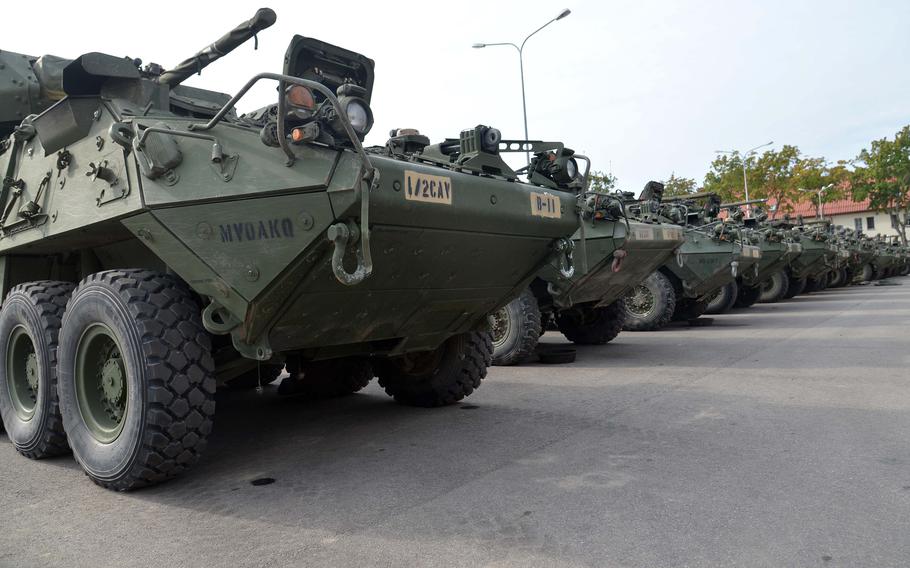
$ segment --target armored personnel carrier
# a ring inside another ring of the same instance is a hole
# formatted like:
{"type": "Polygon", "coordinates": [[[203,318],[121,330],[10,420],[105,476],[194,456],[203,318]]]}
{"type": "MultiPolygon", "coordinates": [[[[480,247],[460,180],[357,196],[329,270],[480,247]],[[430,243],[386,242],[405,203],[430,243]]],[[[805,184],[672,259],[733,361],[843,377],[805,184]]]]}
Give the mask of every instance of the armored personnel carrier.
{"type": "Polygon", "coordinates": [[[761,261],[754,270],[744,272],[738,279],[739,293],[736,303],[736,307],[748,307],[760,300],[763,289],[774,284],[770,280],[802,252],[802,246],[793,239],[789,230],[773,221],[769,221],[766,213],[761,207],[753,209],[753,214],[757,224],[756,232],[761,239],[760,244],[762,251],[761,261]]]}
{"type": "Polygon", "coordinates": [[[831,241],[830,221],[824,221],[807,224],[800,221],[794,230],[800,237],[799,241],[803,249],[802,254],[791,261],[788,268],[789,287],[783,298],[788,299],[807,292],[819,291],[825,288],[829,272],[836,266],[837,250],[835,245],[831,241]]]}
{"type": "Polygon", "coordinates": [[[536,349],[539,337],[549,327],[554,327],[575,344],[603,344],[612,340],[621,331],[624,321],[623,296],[669,258],[683,242],[682,228],[660,220],[657,214],[663,191],[663,184],[649,181],[638,201],[631,193],[619,192],[614,194],[590,193],[586,197],[583,213],[584,224],[575,235],[575,251],[584,256],[575,259],[579,268],[571,279],[563,278],[553,266],[545,267],[521,296],[491,316],[495,364],[506,365],[517,363],[531,356],[536,349]]]}
{"type": "Polygon", "coordinates": [[[625,297],[626,319],[624,330],[653,330],[662,328],[673,320],[690,320],[698,318],[705,312],[709,300],[714,292],[732,282],[744,271],[749,269],[761,259],[761,249],[745,240],[746,236],[736,224],[720,218],[721,204],[719,197],[712,192],[665,199],[660,209],[660,219],[684,226],[685,242],[677,251],[676,255],[640,284],[634,287],[625,297]]]}
{"type": "Polygon", "coordinates": [[[768,220],[767,214],[761,206],[766,200],[760,199],[721,205],[728,213],[729,222],[738,224],[741,228],[742,239],[759,246],[761,250],[761,259],[748,270],[741,271],[734,282],[729,283],[715,292],[708,305],[706,314],[724,314],[734,307],[741,308],[749,307],[757,302],[761,296],[763,283],[784,267],[802,251],[799,244],[791,241],[789,231],[768,220]],[[747,218],[742,206],[751,206],[751,216],[747,218]]]}
{"type": "Polygon", "coordinates": [[[493,355],[486,316],[516,297],[548,263],[568,277],[573,273],[571,236],[578,230],[577,197],[585,181],[567,170],[574,153],[559,143],[504,141],[494,127],[476,126],[436,145],[413,130],[395,131],[384,147],[364,148],[361,142],[372,126],[373,60],[318,40],[296,36],[290,41],[282,73],[256,73],[233,97],[180,83],[272,24],[276,13],[262,8],[255,16],[173,69],[95,52],[67,61],[55,60],[58,73],[45,73],[47,58],[20,57],[4,89],[3,124],[11,134],[0,147],[3,184],[0,194],[0,268],[4,300],[0,317],[0,410],[8,436],[22,454],[35,459],[71,451],[90,478],[107,489],[128,490],[171,478],[198,460],[213,426],[215,385],[250,372],[269,378],[283,366],[322,393],[342,394],[359,390],[376,374],[387,393],[403,404],[435,406],[457,402],[479,386],[493,355]],[[277,82],[276,103],[240,117],[235,107],[254,84],[277,82]],[[501,157],[501,151],[531,152],[537,158],[524,183],[501,157]]]}

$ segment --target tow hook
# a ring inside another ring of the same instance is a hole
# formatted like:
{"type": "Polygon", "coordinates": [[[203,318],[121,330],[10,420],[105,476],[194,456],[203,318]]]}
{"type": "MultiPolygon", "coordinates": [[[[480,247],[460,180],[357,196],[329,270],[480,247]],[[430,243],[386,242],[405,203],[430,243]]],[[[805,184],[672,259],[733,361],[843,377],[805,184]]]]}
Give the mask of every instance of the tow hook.
{"type": "Polygon", "coordinates": [[[349,242],[359,240],[359,231],[354,225],[351,229],[345,223],[336,223],[328,228],[327,237],[334,245],[331,263],[333,272],[337,280],[341,283],[349,286],[359,284],[368,274],[363,259],[362,248],[358,247],[356,255],[357,259],[357,266],[353,273],[348,273],[343,266],[343,261],[349,242]]]}
{"type": "Polygon", "coordinates": [[[574,242],[566,238],[562,238],[557,241],[555,247],[556,251],[559,256],[559,273],[565,278],[571,278],[575,272],[575,268],[573,262],[573,258],[574,242]]]}
{"type": "Polygon", "coordinates": [[[613,273],[618,273],[621,271],[624,259],[627,255],[627,251],[621,249],[614,251],[614,257],[612,262],[611,269],[613,273]]]}

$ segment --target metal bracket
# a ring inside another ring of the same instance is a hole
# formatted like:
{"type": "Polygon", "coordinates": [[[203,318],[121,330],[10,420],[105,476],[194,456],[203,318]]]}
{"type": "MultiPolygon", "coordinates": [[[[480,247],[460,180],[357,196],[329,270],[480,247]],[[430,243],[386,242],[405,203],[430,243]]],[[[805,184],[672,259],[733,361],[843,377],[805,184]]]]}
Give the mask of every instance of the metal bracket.
{"type": "Polygon", "coordinates": [[[229,182],[232,180],[236,170],[239,159],[239,154],[230,154],[226,155],[222,155],[220,161],[212,161],[211,166],[220,179],[225,182],[229,182]]]}

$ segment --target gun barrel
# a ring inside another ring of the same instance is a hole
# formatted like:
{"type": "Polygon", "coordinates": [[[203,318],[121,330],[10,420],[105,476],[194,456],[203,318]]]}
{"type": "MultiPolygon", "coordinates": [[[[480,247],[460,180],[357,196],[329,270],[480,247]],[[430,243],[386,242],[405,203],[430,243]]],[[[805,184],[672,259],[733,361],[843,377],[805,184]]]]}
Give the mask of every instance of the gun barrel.
{"type": "Polygon", "coordinates": [[[269,8],[260,8],[252,18],[242,23],[220,38],[191,57],[182,62],[174,68],[166,71],[158,77],[158,82],[174,87],[213,62],[227,54],[259,32],[273,25],[277,18],[275,12],[269,8]]]}
{"type": "Polygon", "coordinates": [[[663,201],[676,201],[707,198],[718,195],[713,192],[700,192],[698,193],[685,194],[676,196],[667,196],[663,197],[663,201]]]}

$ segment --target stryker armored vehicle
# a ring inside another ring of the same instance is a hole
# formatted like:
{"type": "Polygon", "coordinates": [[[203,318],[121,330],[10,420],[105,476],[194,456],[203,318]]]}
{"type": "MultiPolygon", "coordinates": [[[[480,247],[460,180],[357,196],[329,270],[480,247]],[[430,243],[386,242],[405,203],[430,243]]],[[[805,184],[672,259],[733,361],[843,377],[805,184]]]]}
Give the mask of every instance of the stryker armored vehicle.
{"type": "Polygon", "coordinates": [[[676,255],[629,292],[625,299],[626,317],[625,330],[655,330],[663,327],[673,320],[692,320],[701,316],[706,310],[709,298],[717,290],[734,281],[742,271],[748,270],[761,259],[761,249],[745,240],[747,236],[739,227],[720,218],[721,204],[719,197],[711,192],[664,199],[660,209],[660,218],[668,222],[683,225],[686,241],[677,251],[676,255]]]}
{"type": "Polygon", "coordinates": [[[498,131],[482,125],[435,145],[414,130],[396,131],[385,146],[365,149],[361,141],[372,126],[373,60],[318,40],[294,36],[286,53],[283,73],[257,73],[233,96],[179,84],[274,22],[275,13],[266,9],[173,69],[93,52],[69,61],[28,57],[0,71],[16,78],[4,83],[3,120],[13,134],[1,146],[0,266],[4,300],[0,314],[0,410],[8,436],[22,454],[35,459],[71,451],[89,477],[106,488],[128,490],[171,478],[198,460],[213,425],[216,383],[253,372],[270,380],[282,366],[321,393],[354,393],[376,375],[387,393],[403,404],[435,406],[457,402],[478,387],[493,354],[486,316],[516,297],[543,267],[554,263],[566,278],[573,274],[571,236],[578,229],[577,198],[585,180],[565,173],[573,152],[559,143],[503,141],[498,131]],[[278,82],[277,102],[240,117],[234,107],[260,81],[278,82]],[[524,183],[499,154],[509,150],[538,156],[524,183]]]}
{"type": "Polygon", "coordinates": [[[734,307],[743,308],[751,306],[757,302],[761,296],[763,283],[784,267],[801,252],[801,246],[791,240],[789,230],[769,221],[767,213],[759,206],[767,200],[761,199],[721,205],[727,210],[730,220],[742,225],[744,237],[761,248],[761,259],[749,270],[741,271],[737,279],[718,290],[709,303],[706,313],[711,314],[725,313],[734,307]],[[746,218],[741,206],[752,206],[751,217],[746,218]]]}
{"type": "Polygon", "coordinates": [[[877,252],[875,242],[871,237],[864,235],[860,230],[857,234],[858,242],[856,246],[857,252],[852,264],[854,277],[852,282],[865,282],[874,279],[875,273],[875,268],[873,264],[876,258],[877,252]]]}
{"type": "Polygon", "coordinates": [[[579,268],[571,279],[563,278],[553,266],[546,266],[523,294],[491,316],[494,352],[493,363],[500,365],[515,364],[532,356],[543,331],[554,327],[575,344],[603,344],[612,340],[621,331],[624,321],[623,296],[633,286],[637,284],[665,262],[683,242],[682,227],[659,221],[657,214],[664,186],[656,182],[648,182],[638,202],[631,193],[587,193],[583,213],[584,224],[575,235],[576,264],[579,268]],[[630,215],[636,215],[640,220],[629,220],[630,215]]]}
{"type": "Polygon", "coordinates": [[[833,243],[837,251],[836,267],[829,274],[827,285],[828,288],[837,288],[849,285],[852,279],[852,265],[855,252],[855,246],[856,240],[852,235],[853,231],[841,226],[834,227],[833,238],[833,243]]]}
{"type": "Polygon", "coordinates": [[[804,293],[823,290],[826,286],[828,273],[836,267],[837,253],[836,247],[831,241],[830,221],[820,221],[806,224],[801,221],[794,229],[800,236],[800,243],[803,248],[802,254],[791,261],[788,268],[789,286],[784,298],[788,299],[804,293]]]}

